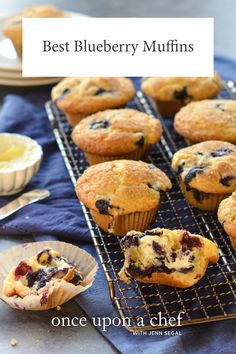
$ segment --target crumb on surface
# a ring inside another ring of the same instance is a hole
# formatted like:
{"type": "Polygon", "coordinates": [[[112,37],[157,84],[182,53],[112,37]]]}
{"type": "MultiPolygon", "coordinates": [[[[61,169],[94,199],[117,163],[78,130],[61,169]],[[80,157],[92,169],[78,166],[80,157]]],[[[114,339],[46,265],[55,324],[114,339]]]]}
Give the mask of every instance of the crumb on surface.
{"type": "Polygon", "coordinates": [[[10,343],[12,346],[16,346],[17,344],[17,340],[14,338],[12,338],[10,342],[10,343]]]}
{"type": "Polygon", "coordinates": [[[59,311],[61,310],[61,306],[57,306],[56,308],[58,312],[59,311]]]}

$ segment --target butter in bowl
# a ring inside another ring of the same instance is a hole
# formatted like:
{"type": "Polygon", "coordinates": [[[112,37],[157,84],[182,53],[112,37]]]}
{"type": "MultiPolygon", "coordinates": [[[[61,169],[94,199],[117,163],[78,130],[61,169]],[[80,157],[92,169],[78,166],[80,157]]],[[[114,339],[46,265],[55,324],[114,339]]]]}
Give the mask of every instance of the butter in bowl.
{"type": "Polygon", "coordinates": [[[26,136],[21,135],[17,134],[5,133],[1,133],[0,136],[0,196],[16,194],[21,191],[31,180],[35,176],[39,169],[42,160],[43,152],[41,146],[34,140],[26,136]]]}

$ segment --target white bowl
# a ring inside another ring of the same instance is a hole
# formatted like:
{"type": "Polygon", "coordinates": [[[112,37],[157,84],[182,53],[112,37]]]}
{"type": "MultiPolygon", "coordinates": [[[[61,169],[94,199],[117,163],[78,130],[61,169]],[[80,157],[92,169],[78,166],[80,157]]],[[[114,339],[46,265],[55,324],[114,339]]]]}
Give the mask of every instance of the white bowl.
{"type": "Polygon", "coordinates": [[[39,169],[42,160],[43,152],[41,146],[34,140],[26,136],[15,134],[5,133],[1,133],[0,136],[0,196],[16,194],[21,191],[31,180],[35,176],[39,169]],[[15,159],[8,160],[7,155],[11,156],[12,153],[15,159]],[[17,158],[18,152],[19,154],[17,158]]]}

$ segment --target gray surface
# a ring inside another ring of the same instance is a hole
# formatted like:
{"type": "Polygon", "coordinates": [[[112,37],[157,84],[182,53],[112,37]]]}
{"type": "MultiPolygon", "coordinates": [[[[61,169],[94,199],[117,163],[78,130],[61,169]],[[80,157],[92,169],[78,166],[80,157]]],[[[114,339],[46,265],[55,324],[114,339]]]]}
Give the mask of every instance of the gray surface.
{"type": "MultiPolygon", "coordinates": [[[[36,3],[53,3],[67,10],[76,11],[93,16],[133,17],[199,17],[203,16],[215,18],[215,52],[236,59],[236,53],[234,33],[236,6],[236,0],[146,0],[60,0],[31,1],[23,0],[0,0],[1,16],[6,16],[19,10],[25,5],[36,3]]],[[[76,316],[80,317],[85,316],[83,312],[75,302],[71,301],[63,306],[61,312],[54,311],[50,311],[42,313],[19,312],[11,309],[5,304],[0,301],[0,352],[5,354],[12,353],[23,354],[30,353],[34,354],[49,353],[64,354],[71,353],[105,354],[116,352],[109,344],[89,323],[87,327],[81,328],[53,328],[50,323],[53,316],[60,314],[60,316],[76,316]],[[10,342],[11,338],[16,338],[19,346],[12,348],[10,342]]],[[[19,238],[0,235],[0,250],[4,249],[19,242],[19,238]]],[[[21,93],[26,92],[30,89],[16,89],[4,87],[0,87],[0,99],[7,93],[14,92],[21,93]]]]}

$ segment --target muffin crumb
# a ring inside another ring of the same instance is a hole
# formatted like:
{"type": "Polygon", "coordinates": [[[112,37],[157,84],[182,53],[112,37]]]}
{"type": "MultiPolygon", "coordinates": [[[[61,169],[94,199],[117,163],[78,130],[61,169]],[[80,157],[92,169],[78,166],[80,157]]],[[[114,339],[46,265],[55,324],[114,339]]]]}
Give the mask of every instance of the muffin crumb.
{"type": "Polygon", "coordinates": [[[12,338],[10,342],[11,346],[17,346],[17,340],[14,338],[12,338]]]}

